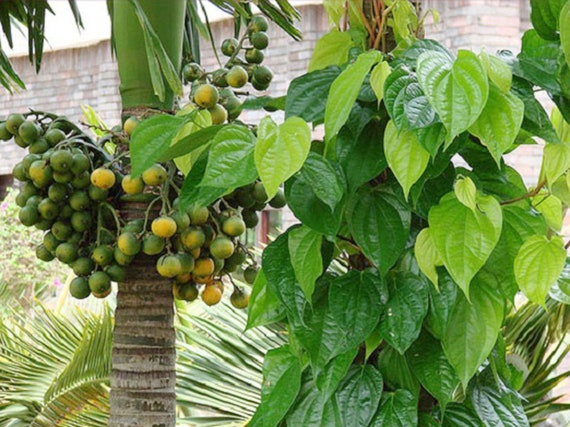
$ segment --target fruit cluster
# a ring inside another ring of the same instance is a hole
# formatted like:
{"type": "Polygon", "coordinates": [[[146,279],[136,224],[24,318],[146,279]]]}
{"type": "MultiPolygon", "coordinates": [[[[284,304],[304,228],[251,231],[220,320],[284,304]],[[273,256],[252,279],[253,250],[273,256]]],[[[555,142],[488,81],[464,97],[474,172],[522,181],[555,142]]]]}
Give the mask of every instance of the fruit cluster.
{"type": "MultiPolygon", "coordinates": [[[[248,228],[254,228],[258,222],[258,212],[266,207],[267,195],[261,181],[239,188],[207,207],[195,205],[182,209],[178,195],[183,179],[173,163],[155,164],[136,178],[128,173],[130,167],[126,147],[134,122],[127,120],[125,129],[114,132],[98,141],[94,141],[66,119],[43,113],[32,112],[26,115],[12,114],[0,126],[0,140],[14,139],[19,146],[28,148],[29,153],[14,168],[14,177],[23,183],[16,200],[21,209],[19,215],[22,224],[44,230],[43,243],[37,247],[37,258],[46,261],[56,259],[70,266],[76,276],[71,282],[70,293],[80,299],[93,295],[102,298],[111,293],[111,281],[125,281],[128,266],[137,255],[152,257],[159,275],[173,279],[173,294],[179,299],[191,301],[199,297],[210,306],[220,301],[224,288],[222,277],[226,275],[233,285],[232,304],[238,308],[247,307],[248,293],[234,282],[229,274],[242,268],[245,281],[253,284],[258,269],[254,257],[239,239],[248,228]],[[113,144],[114,154],[110,154],[108,143],[113,144]],[[134,205],[138,214],[132,215],[134,205]]],[[[274,207],[282,207],[286,202],[280,193],[268,202],[274,207]]]]}
{"type": "Polygon", "coordinates": [[[258,91],[267,90],[273,78],[273,73],[269,67],[261,65],[264,59],[263,50],[268,46],[269,40],[266,32],[268,28],[268,20],[262,16],[253,16],[247,26],[247,30],[240,39],[232,38],[225,39],[222,43],[221,48],[222,53],[229,58],[224,66],[208,74],[199,63],[191,62],[185,65],[183,69],[183,76],[186,83],[192,83],[190,98],[193,103],[200,108],[209,110],[213,124],[219,124],[236,119],[241,112],[242,103],[234,90],[243,88],[248,82],[258,91]],[[239,56],[243,51],[243,57],[239,56]]]}

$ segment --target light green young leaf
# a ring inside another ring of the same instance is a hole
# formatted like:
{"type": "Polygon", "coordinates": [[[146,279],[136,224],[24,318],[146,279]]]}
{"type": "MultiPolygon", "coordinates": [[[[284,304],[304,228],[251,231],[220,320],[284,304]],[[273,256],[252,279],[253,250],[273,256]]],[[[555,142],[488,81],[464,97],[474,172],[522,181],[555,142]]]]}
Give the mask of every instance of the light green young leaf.
{"type": "Polygon", "coordinates": [[[478,137],[487,148],[499,167],[502,154],[508,150],[515,140],[519,132],[524,116],[524,103],[516,96],[510,93],[502,93],[495,85],[491,84],[489,91],[489,96],[485,107],[473,125],[468,129],[472,134],[478,137]]]}
{"type": "Polygon", "coordinates": [[[310,128],[304,120],[298,117],[291,117],[279,126],[268,116],[261,120],[258,129],[258,138],[254,153],[255,164],[266,191],[269,199],[275,196],[281,184],[301,168],[308,155],[310,148],[311,135],[310,128]]]}
{"type": "Polygon", "coordinates": [[[477,208],[477,189],[473,181],[468,177],[459,177],[456,181],[454,185],[454,192],[456,197],[462,204],[470,209],[475,212],[477,208]]]}
{"type": "Polygon", "coordinates": [[[544,306],[546,297],[550,289],[554,284],[562,272],[565,264],[566,256],[566,252],[562,239],[558,236],[554,236],[550,241],[544,236],[537,235],[530,238],[522,245],[515,259],[514,264],[515,278],[520,288],[529,300],[544,306]]]}
{"type": "Polygon", "coordinates": [[[328,141],[335,137],[348,118],[351,111],[360,91],[363,82],[366,76],[374,64],[378,63],[382,58],[381,52],[372,50],[359,55],[355,62],[349,65],[334,81],[331,86],[328,97],[325,112],[325,139],[328,141]]]}
{"type": "Polygon", "coordinates": [[[370,84],[378,100],[378,105],[382,101],[384,94],[384,84],[391,71],[389,64],[385,61],[382,61],[374,67],[371,73],[370,78],[370,84]]]}
{"type": "MultiPolygon", "coordinates": [[[[177,132],[172,141],[172,145],[192,134],[202,129],[212,125],[211,116],[207,110],[196,110],[188,115],[192,118],[177,132]]],[[[196,150],[198,151],[189,153],[183,156],[177,157],[174,161],[179,170],[183,172],[184,175],[187,175],[193,165],[203,150],[196,150]]]]}
{"type": "Polygon", "coordinates": [[[463,385],[466,388],[469,381],[493,349],[503,322],[504,312],[504,300],[497,288],[493,278],[489,278],[479,275],[474,281],[470,293],[470,301],[459,293],[442,338],[442,345],[445,354],[463,385]]]}
{"type": "Polygon", "coordinates": [[[486,52],[482,51],[479,56],[483,65],[485,66],[489,78],[503,93],[507,93],[510,91],[512,80],[512,72],[509,66],[498,57],[489,55],[486,52]]]}
{"type": "Polygon", "coordinates": [[[568,66],[570,67],[570,3],[566,2],[560,13],[559,23],[560,37],[561,43],[568,66]]]}
{"type": "Polygon", "coordinates": [[[434,285],[438,289],[438,274],[435,267],[443,265],[443,261],[434,244],[431,236],[429,227],[422,229],[418,235],[414,247],[414,254],[419,267],[422,272],[434,285]]]}
{"type": "Polygon", "coordinates": [[[556,182],[556,180],[566,172],[570,167],[570,144],[564,143],[565,142],[556,144],[548,143],[544,146],[541,170],[541,175],[546,177],[549,187],[556,182]]]}
{"type": "Polygon", "coordinates": [[[440,255],[446,268],[454,280],[469,299],[469,286],[472,279],[483,266],[489,257],[500,237],[502,226],[502,212],[499,202],[491,196],[478,196],[477,201],[478,210],[473,211],[462,204],[451,192],[441,199],[440,203],[430,209],[428,219],[431,235],[436,248],[440,255]]]}
{"type": "Polygon", "coordinates": [[[552,194],[541,193],[532,198],[533,207],[543,215],[549,228],[556,231],[560,231],[563,224],[563,214],[562,203],[560,199],[552,194]]]}
{"type": "Polygon", "coordinates": [[[566,122],[559,110],[555,105],[551,112],[551,121],[554,128],[561,142],[566,144],[570,144],[570,123],[566,122]]]}
{"type": "Polygon", "coordinates": [[[254,157],[255,139],[253,135],[246,127],[238,125],[229,125],[218,132],[215,137],[211,145],[207,166],[200,186],[218,187],[229,189],[240,187],[248,184],[254,181],[257,177],[257,172],[254,162],[254,157]]]}
{"type": "Polygon", "coordinates": [[[308,68],[308,72],[324,68],[333,65],[340,65],[346,63],[348,56],[348,51],[355,45],[350,35],[348,32],[342,32],[337,29],[333,29],[321,37],[316,44],[308,68]]]}
{"type": "Polygon", "coordinates": [[[418,80],[425,94],[440,117],[448,132],[446,146],[450,144],[457,135],[466,130],[474,123],[481,113],[487,101],[489,86],[486,70],[475,54],[461,49],[454,63],[445,53],[430,51],[424,52],[419,56],[417,64],[417,74],[418,80]]]}
{"type": "Polygon", "coordinates": [[[317,278],[322,274],[323,266],[321,252],[322,234],[315,231],[303,225],[291,230],[289,234],[288,244],[291,261],[298,282],[307,300],[311,302],[317,278]]]}
{"type": "Polygon", "coordinates": [[[415,135],[412,131],[404,130],[399,132],[391,119],[387,125],[384,134],[384,148],[385,156],[389,166],[403,189],[406,199],[412,185],[419,179],[425,170],[429,162],[430,154],[419,144],[415,135]]]}

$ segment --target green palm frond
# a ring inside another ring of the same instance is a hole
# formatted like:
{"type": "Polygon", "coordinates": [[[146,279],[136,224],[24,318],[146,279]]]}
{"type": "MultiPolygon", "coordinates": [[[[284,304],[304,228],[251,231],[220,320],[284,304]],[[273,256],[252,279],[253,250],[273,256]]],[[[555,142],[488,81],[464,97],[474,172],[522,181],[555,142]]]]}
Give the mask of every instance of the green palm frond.
{"type": "Polygon", "coordinates": [[[523,403],[531,425],[537,425],[547,420],[551,415],[570,410],[570,404],[560,403],[562,396],[555,395],[555,388],[566,379],[570,378],[570,371],[558,372],[564,359],[570,352],[570,345],[564,338],[570,329],[570,307],[550,298],[546,302],[546,309],[536,304],[529,302],[525,303],[508,317],[505,326],[505,339],[510,353],[515,355],[524,365],[527,374],[522,387],[519,391],[524,398],[523,403]]]}
{"type": "Polygon", "coordinates": [[[245,312],[235,310],[225,302],[204,310],[202,305],[190,305],[186,312],[179,309],[177,381],[177,399],[182,415],[179,420],[180,425],[188,425],[204,427],[242,425],[250,419],[259,403],[262,378],[263,359],[266,352],[285,343],[284,329],[263,327],[245,332],[247,317],[245,312]]]}
{"type": "Polygon", "coordinates": [[[55,425],[71,427],[101,427],[107,424],[112,319],[108,308],[103,313],[77,312],[68,317],[60,315],[40,306],[25,316],[17,315],[0,326],[0,426],[26,426],[51,427],[55,425]]]}

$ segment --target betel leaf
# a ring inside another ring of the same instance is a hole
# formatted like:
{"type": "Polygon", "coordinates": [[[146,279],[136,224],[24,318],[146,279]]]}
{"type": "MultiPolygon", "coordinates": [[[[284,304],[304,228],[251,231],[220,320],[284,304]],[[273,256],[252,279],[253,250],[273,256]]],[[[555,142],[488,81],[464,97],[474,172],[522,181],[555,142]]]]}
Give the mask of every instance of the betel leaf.
{"type": "Polygon", "coordinates": [[[387,78],[390,75],[391,71],[390,65],[385,61],[380,61],[373,69],[370,75],[370,83],[371,87],[375,94],[379,104],[383,100],[384,94],[384,85],[387,78]]]}
{"type": "Polygon", "coordinates": [[[306,226],[332,239],[335,237],[339,229],[342,216],[342,209],[343,205],[339,204],[334,212],[316,196],[310,184],[304,180],[302,176],[296,175],[288,180],[285,185],[285,194],[288,205],[295,216],[306,226]]]}
{"type": "Polygon", "coordinates": [[[436,398],[443,407],[453,400],[453,394],[459,384],[459,380],[453,369],[442,350],[441,343],[427,332],[424,331],[419,338],[410,348],[406,353],[407,359],[412,370],[422,385],[432,396],[436,398]]]}
{"type": "Polygon", "coordinates": [[[484,427],[483,422],[479,418],[469,407],[462,403],[450,403],[446,408],[446,409],[442,423],[442,427],[484,427]]]}
{"type": "Polygon", "coordinates": [[[384,134],[384,152],[388,164],[402,188],[406,199],[413,184],[421,177],[429,162],[430,155],[418,142],[414,133],[408,130],[402,130],[398,131],[393,121],[389,121],[384,134]]]}
{"type": "Polygon", "coordinates": [[[388,275],[387,279],[389,296],[388,301],[380,321],[379,330],[382,337],[395,349],[402,355],[418,337],[421,331],[421,325],[428,311],[428,292],[426,284],[422,278],[410,272],[395,272],[388,275]]]}
{"type": "Polygon", "coordinates": [[[385,128],[382,124],[376,121],[370,121],[358,136],[350,128],[346,126],[342,128],[337,137],[336,146],[336,153],[337,159],[343,170],[347,180],[350,189],[355,189],[379,175],[387,166],[381,142],[385,128]],[[379,143],[369,143],[375,140],[379,143]]]}
{"type": "Polygon", "coordinates": [[[550,143],[545,144],[543,151],[542,166],[541,168],[546,177],[547,181],[550,186],[555,183],[557,179],[565,173],[570,167],[570,143],[563,143],[554,144],[550,143]]]}
{"type": "Polygon", "coordinates": [[[485,67],[489,78],[497,87],[502,93],[508,93],[511,87],[512,79],[513,78],[511,69],[507,64],[498,57],[489,55],[483,51],[479,55],[483,64],[485,67]]]}
{"type": "Polygon", "coordinates": [[[323,367],[312,372],[315,378],[315,383],[321,394],[329,398],[334,394],[339,385],[354,362],[355,357],[358,353],[358,348],[356,347],[346,352],[334,357],[323,367]]]}
{"type": "Polygon", "coordinates": [[[486,427],[529,427],[529,421],[525,413],[525,409],[518,394],[501,383],[497,383],[490,370],[485,370],[478,378],[471,392],[471,401],[474,409],[484,423],[486,427]]]}
{"type": "Polygon", "coordinates": [[[346,426],[352,425],[357,426],[368,426],[376,412],[382,396],[383,382],[382,376],[378,370],[372,365],[356,365],[351,368],[343,381],[339,386],[334,396],[341,418],[341,425],[346,426]]]}
{"type": "Polygon", "coordinates": [[[348,55],[348,51],[355,45],[349,33],[334,29],[322,36],[316,43],[308,68],[309,72],[328,67],[332,65],[342,65],[347,61],[348,55]]]}
{"type": "Polygon", "coordinates": [[[271,324],[282,320],[285,316],[285,308],[277,297],[272,292],[269,288],[267,282],[263,269],[260,269],[254,282],[248,306],[248,311],[247,330],[259,326],[271,324]]]}
{"type": "Polygon", "coordinates": [[[477,201],[478,210],[474,211],[461,204],[454,194],[450,193],[442,198],[438,205],[431,208],[428,217],[431,236],[446,268],[465,294],[469,297],[469,285],[472,279],[485,263],[498,241],[501,233],[502,223],[502,210],[496,199],[491,196],[478,196],[477,201]]]}
{"type": "Polygon", "coordinates": [[[300,171],[300,175],[303,180],[310,185],[313,190],[314,194],[334,212],[338,204],[342,199],[344,195],[344,187],[332,163],[324,157],[311,151],[300,171]]]}
{"type": "Polygon", "coordinates": [[[441,339],[444,333],[455,304],[459,291],[457,286],[449,274],[444,268],[439,268],[439,290],[432,287],[428,287],[429,299],[429,309],[424,324],[425,328],[436,338],[441,339]]]}
{"type": "Polygon", "coordinates": [[[332,83],[327,101],[325,113],[325,140],[329,141],[334,138],[345,123],[358,96],[364,79],[374,64],[378,63],[382,58],[381,52],[372,50],[359,55],[354,63],[350,64],[332,83]]]}
{"type": "Polygon", "coordinates": [[[289,344],[275,349],[269,350],[265,356],[263,367],[263,379],[261,393],[261,401],[248,425],[252,427],[276,427],[284,417],[296,398],[301,386],[301,374],[302,368],[299,359],[290,351],[289,344]]]}
{"type": "Polygon", "coordinates": [[[548,116],[544,108],[534,95],[534,89],[531,83],[521,78],[513,77],[511,92],[522,100],[525,106],[524,111],[524,118],[521,128],[545,140],[546,142],[553,143],[559,142],[558,137],[548,116]]]}
{"type": "Polygon", "coordinates": [[[516,62],[513,68],[513,73],[528,80],[534,84],[554,94],[561,95],[561,87],[556,75],[553,71],[557,69],[560,52],[560,45],[559,41],[548,41],[539,36],[535,30],[532,29],[525,32],[522,39],[522,45],[520,54],[518,56],[518,65],[516,62]]]}
{"type": "Polygon", "coordinates": [[[282,234],[267,246],[263,252],[262,257],[262,267],[267,279],[268,287],[272,294],[276,296],[285,307],[289,320],[295,324],[301,322],[306,301],[304,297],[303,293],[296,280],[295,273],[291,263],[288,245],[288,240],[290,230],[282,234]]]}
{"type": "Polygon", "coordinates": [[[253,135],[245,126],[237,125],[229,125],[217,133],[212,142],[204,176],[200,185],[230,189],[246,185],[254,181],[257,177],[257,172],[254,162],[254,157],[255,139],[253,135]]]}
{"type": "Polygon", "coordinates": [[[323,425],[332,426],[341,425],[340,420],[340,415],[338,410],[335,406],[334,401],[321,393],[312,380],[304,382],[296,402],[287,416],[286,421],[286,426],[318,426],[323,425]]]}
{"type": "Polygon", "coordinates": [[[370,427],[409,427],[417,425],[417,408],[416,399],[408,390],[400,389],[394,392],[384,393],[382,399],[379,410],[370,424],[370,427]]]}
{"type": "Polygon", "coordinates": [[[201,129],[192,134],[191,134],[179,139],[165,151],[163,155],[161,155],[158,161],[162,162],[174,159],[181,156],[188,154],[205,146],[210,142],[219,131],[225,127],[225,125],[213,125],[201,129]]]}
{"type": "Polygon", "coordinates": [[[556,231],[560,231],[563,224],[563,212],[562,201],[552,194],[544,193],[540,193],[532,198],[532,204],[535,209],[542,214],[549,228],[556,231]]]}
{"type": "Polygon", "coordinates": [[[131,138],[129,146],[132,168],[130,173],[134,176],[140,176],[147,169],[155,163],[168,149],[178,131],[187,121],[185,118],[168,115],[156,115],[140,122],[136,127],[131,138]]]}
{"type": "Polygon", "coordinates": [[[226,193],[226,189],[214,187],[200,186],[199,185],[202,180],[206,167],[208,159],[208,151],[201,153],[190,171],[186,176],[179,196],[181,209],[185,209],[191,205],[196,204],[200,206],[207,206],[226,193]]]}
{"type": "Polygon", "coordinates": [[[339,384],[345,377],[348,371],[353,364],[358,351],[357,347],[352,349],[335,357],[326,364],[325,366],[313,373],[315,379],[314,381],[321,394],[327,398],[327,399],[331,397],[337,389],[339,384]]]}
{"type": "Polygon", "coordinates": [[[336,66],[332,66],[323,69],[314,71],[303,75],[292,80],[287,90],[287,94],[285,106],[285,117],[299,116],[307,122],[321,122],[324,118],[326,102],[331,84],[341,72],[340,68],[336,66]]]}
{"type": "Polygon", "coordinates": [[[454,191],[455,195],[459,202],[473,211],[477,210],[477,189],[474,182],[468,177],[459,176],[454,185],[454,191]]]}
{"type": "Polygon", "coordinates": [[[394,59],[394,67],[400,64],[405,64],[411,69],[415,69],[418,57],[423,53],[432,51],[442,53],[448,56],[451,62],[455,58],[452,52],[435,40],[429,39],[419,39],[414,41],[411,45],[394,59]]]}
{"type": "Polygon", "coordinates": [[[356,192],[348,203],[346,215],[349,228],[354,239],[363,251],[364,255],[376,265],[382,274],[386,273],[393,265],[399,257],[405,246],[409,234],[411,219],[411,213],[407,204],[390,189],[382,187],[373,187],[365,185],[356,192]]]}
{"type": "Polygon", "coordinates": [[[323,333],[334,330],[339,331],[343,337],[338,349],[333,350],[334,355],[342,353],[359,345],[370,335],[378,323],[382,308],[387,299],[386,286],[377,271],[369,269],[362,271],[351,270],[347,273],[332,280],[329,290],[328,309],[325,321],[326,327],[323,333]]]}
{"type": "Polygon", "coordinates": [[[421,271],[434,285],[438,289],[438,275],[436,267],[444,264],[433,242],[429,228],[423,228],[417,236],[414,248],[414,252],[416,260],[421,271]]]}
{"type": "Polygon", "coordinates": [[[384,379],[385,388],[389,390],[404,389],[411,392],[416,398],[419,396],[421,385],[411,370],[407,358],[389,345],[384,345],[378,356],[377,365],[384,379]]]}
{"type": "Polygon", "coordinates": [[[483,275],[478,275],[473,281],[470,292],[470,301],[462,294],[458,294],[455,304],[447,323],[442,339],[442,344],[444,352],[464,387],[466,387],[469,381],[492,350],[497,339],[504,318],[504,299],[496,288],[496,283],[483,275]]]}
{"type": "Polygon", "coordinates": [[[567,65],[570,67],[570,3],[566,2],[560,13],[559,20],[560,35],[560,39],[564,54],[567,65]]]}
{"type": "Polygon", "coordinates": [[[476,55],[468,51],[460,50],[455,62],[451,61],[448,55],[438,52],[425,52],[418,57],[417,76],[418,80],[427,98],[440,117],[448,132],[447,139],[447,145],[451,144],[455,136],[468,129],[479,116],[486,103],[488,95],[488,81],[485,69],[476,55]]]}
{"type": "Polygon", "coordinates": [[[524,116],[524,104],[520,99],[508,92],[504,93],[495,85],[491,84],[489,90],[489,94],[486,105],[478,118],[469,128],[469,132],[478,137],[487,148],[493,157],[498,167],[500,167],[501,157],[511,146],[515,140],[519,132],[524,116]]]}
{"type": "Polygon", "coordinates": [[[559,36],[558,34],[559,24],[558,18],[561,10],[567,0],[531,0],[531,21],[534,28],[539,33],[541,37],[547,40],[557,40],[559,36]]]}
{"type": "Polygon", "coordinates": [[[391,73],[386,80],[385,87],[384,101],[388,112],[398,130],[409,128],[416,129],[427,127],[433,123],[436,119],[436,114],[434,109],[429,103],[418,82],[416,75],[404,66],[400,66],[391,73]]]}
{"type": "MultiPolygon", "coordinates": [[[[190,106],[187,111],[183,109],[179,111],[180,115],[188,118],[187,122],[179,129],[172,141],[172,145],[176,145],[180,141],[185,139],[197,132],[212,125],[211,113],[207,110],[200,110],[194,107],[190,106]]],[[[184,174],[188,174],[194,163],[200,155],[204,148],[203,148],[176,158],[175,157],[174,162],[180,171],[184,174]]]]}
{"type": "Polygon", "coordinates": [[[291,261],[298,282],[305,295],[306,299],[311,302],[316,281],[323,271],[323,265],[321,253],[322,234],[315,231],[308,227],[302,225],[299,227],[291,230],[289,234],[288,244],[291,261]]]}
{"type": "Polygon", "coordinates": [[[564,267],[566,259],[566,251],[561,237],[555,236],[550,240],[545,236],[541,236],[537,235],[529,238],[522,245],[514,261],[514,266],[515,278],[521,289],[528,299],[536,303],[544,306],[546,297],[549,290],[559,277],[564,267]]]}
{"type": "Polygon", "coordinates": [[[536,213],[536,211],[511,205],[502,206],[503,214],[503,226],[500,239],[484,267],[484,269],[495,277],[506,297],[512,299],[518,290],[513,270],[514,260],[523,242],[535,234],[539,234],[546,235],[547,229],[545,221],[542,215],[536,213]]]}
{"type": "Polygon", "coordinates": [[[427,127],[423,128],[414,129],[414,132],[419,143],[434,159],[443,143],[445,142],[446,132],[445,128],[441,122],[437,122],[427,127]]]}
{"type": "Polygon", "coordinates": [[[281,184],[301,168],[309,152],[311,136],[309,127],[305,121],[298,117],[290,117],[278,127],[270,117],[264,117],[258,127],[258,139],[254,153],[255,164],[266,191],[269,199],[275,196],[281,184]]]}

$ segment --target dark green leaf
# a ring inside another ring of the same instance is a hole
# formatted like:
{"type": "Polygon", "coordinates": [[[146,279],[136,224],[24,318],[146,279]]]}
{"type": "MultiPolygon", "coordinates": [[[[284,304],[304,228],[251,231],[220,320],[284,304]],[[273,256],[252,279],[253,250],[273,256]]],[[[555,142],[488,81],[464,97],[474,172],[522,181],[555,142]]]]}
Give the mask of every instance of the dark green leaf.
{"type": "Polygon", "coordinates": [[[255,139],[253,135],[245,126],[235,125],[230,125],[216,133],[211,145],[206,169],[200,186],[217,187],[227,189],[241,187],[253,182],[257,177],[257,171],[255,167],[254,158],[255,139]]]}
{"type": "Polygon", "coordinates": [[[445,354],[465,388],[471,378],[477,371],[479,367],[490,353],[496,342],[503,320],[505,307],[503,297],[496,288],[496,284],[493,279],[486,276],[482,273],[476,276],[471,287],[470,297],[471,303],[461,292],[458,296],[442,339],[442,343],[445,354]]]}
{"type": "Polygon", "coordinates": [[[144,171],[158,161],[167,151],[174,137],[187,120],[186,118],[167,115],[156,115],[141,122],[137,125],[130,141],[130,151],[132,168],[131,173],[135,176],[139,176],[144,171]]]}
{"type": "Polygon", "coordinates": [[[459,384],[459,380],[456,375],[452,367],[446,358],[441,347],[441,343],[430,335],[429,333],[424,331],[416,342],[411,347],[408,351],[406,356],[412,371],[419,380],[424,388],[434,397],[438,400],[443,407],[452,400],[454,391],[459,384]]]}
{"type": "Polygon", "coordinates": [[[512,72],[517,76],[525,78],[534,84],[546,90],[555,94],[560,94],[561,90],[560,85],[557,80],[555,72],[558,68],[558,60],[560,53],[560,41],[547,41],[540,37],[536,31],[531,29],[525,32],[522,41],[522,47],[521,52],[518,57],[519,61],[512,72]]]}
{"type": "Polygon", "coordinates": [[[368,426],[375,414],[381,399],[383,384],[382,376],[376,368],[370,365],[356,366],[352,367],[343,381],[335,394],[335,398],[341,418],[341,425],[346,426],[368,426]]]}
{"type": "Polygon", "coordinates": [[[297,280],[304,293],[307,300],[311,302],[314,289],[317,278],[323,273],[323,263],[321,254],[322,238],[322,234],[316,232],[308,227],[302,225],[290,231],[288,242],[290,256],[297,280]]]}
{"type": "Polygon", "coordinates": [[[313,381],[306,381],[303,385],[295,405],[287,417],[286,422],[288,426],[297,426],[302,427],[315,426],[337,426],[341,425],[339,412],[333,400],[328,398],[318,390],[313,381]]]}
{"type": "Polygon", "coordinates": [[[285,308],[278,298],[272,293],[267,284],[267,280],[262,268],[260,270],[253,285],[249,302],[248,313],[247,330],[258,326],[267,325],[280,321],[285,317],[285,308]]]}
{"type": "Polygon", "coordinates": [[[315,372],[315,383],[321,394],[328,399],[332,396],[354,362],[354,360],[358,353],[358,348],[356,347],[348,351],[335,357],[330,361],[321,369],[314,370],[315,372]]]}
{"type": "Polygon", "coordinates": [[[412,427],[417,426],[417,406],[416,401],[412,394],[406,390],[397,390],[392,393],[384,393],[382,397],[380,408],[371,423],[369,427],[412,427]]]}
{"type": "Polygon", "coordinates": [[[405,356],[401,354],[392,347],[386,344],[383,348],[378,357],[378,367],[383,377],[387,389],[404,389],[412,393],[417,398],[419,395],[421,386],[420,383],[416,377],[412,372],[409,364],[405,356]]]}
{"type": "Polygon", "coordinates": [[[389,274],[387,279],[388,285],[389,298],[380,323],[379,329],[382,336],[389,344],[402,354],[403,354],[418,337],[421,331],[422,322],[428,311],[428,296],[427,283],[420,277],[410,272],[396,272],[392,274],[389,274]]]}
{"type": "Polygon", "coordinates": [[[466,405],[458,403],[450,403],[446,409],[443,421],[442,427],[484,427],[484,425],[477,415],[470,409],[466,405]]]}
{"type": "Polygon", "coordinates": [[[417,64],[418,57],[423,53],[427,51],[433,51],[442,53],[448,56],[451,62],[455,59],[454,54],[437,41],[429,39],[418,39],[408,48],[395,58],[392,64],[394,68],[401,64],[404,64],[411,69],[415,69],[417,64]]]}
{"type": "Polygon", "coordinates": [[[322,122],[324,119],[325,108],[329,90],[332,83],[341,72],[340,68],[336,66],[333,66],[308,73],[292,80],[287,90],[287,94],[285,106],[285,113],[286,117],[297,116],[301,117],[307,122],[322,122]]]}
{"type": "Polygon", "coordinates": [[[428,331],[436,338],[441,339],[444,333],[456,301],[458,290],[457,286],[449,274],[444,268],[438,269],[439,283],[439,291],[431,286],[428,287],[429,297],[429,308],[425,324],[428,331]]]}
{"type": "Polygon", "coordinates": [[[379,122],[374,121],[369,123],[358,136],[346,126],[339,132],[336,142],[336,150],[337,158],[343,170],[348,182],[349,188],[355,189],[377,176],[386,168],[387,164],[385,158],[382,144],[384,128],[379,122]]]}
{"type": "Polygon", "coordinates": [[[336,235],[340,226],[342,205],[339,205],[335,211],[331,212],[330,208],[317,197],[310,184],[304,180],[302,176],[298,175],[288,180],[285,185],[285,193],[288,205],[296,217],[305,225],[321,233],[330,238],[334,238],[336,235]]]}
{"type": "Polygon", "coordinates": [[[411,215],[408,207],[403,200],[388,188],[380,187],[373,187],[366,185],[359,189],[349,203],[346,216],[351,233],[357,244],[361,247],[363,252],[379,269],[382,274],[386,273],[399,257],[407,241],[410,227],[411,215]]]}
{"type": "Polygon", "coordinates": [[[557,40],[559,37],[558,33],[559,25],[558,19],[560,12],[566,1],[564,0],[531,0],[531,21],[534,28],[543,39],[550,40],[557,40]]]}
{"type": "Polygon", "coordinates": [[[544,139],[545,141],[553,143],[559,142],[558,137],[548,116],[541,103],[535,97],[532,84],[523,78],[514,77],[511,90],[516,95],[522,100],[525,105],[522,128],[532,134],[544,139]]]}
{"type": "Polygon", "coordinates": [[[330,161],[316,153],[310,152],[303,166],[300,171],[300,178],[310,186],[317,198],[329,207],[332,213],[334,212],[338,204],[342,199],[344,195],[344,190],[342,182],[337,176],[337,172],[330,161]]]}
{"type": "Polygon", "coordinates": [[[477,378],[477,381],[471,393],[471,399],[476,412],[487,427],[528,427],[529,423],[523,406],[520,399],[515,392],[496,382],[489,369],[477,378]]]}
{"type": "Polygon", "coordinates": [[[306,300],[301,289],[296,280],[295,273],[291,263],[288,244],[289,233],[287,232],[280,236],[265,248],[262,255],[262,265],[268,284],[269,289],[281,302],[285,306],[288,318],[293,324],[302,323],[303,310],[306,304],[306,300]]]}
{"type": "Polygon", "coordinates": [[[202,206],[207,206],[226,193],[227,190],[223,188],[200,186],[202,180],[205,172],[208,159],[208,152],[204,152],[196,161],[190,171],[186,176],[179,196],[181,209],[185,209],[191,205],[196,204],[202,206]]]}
{"type": "Polygon", "coordinates": [[[288,345],[271,350],[265,355],[263,370],[263,380],[261,394],[261,402],[248,425],[252,427],[276,427],[284,417],[296,398],[301,386],[301,374],[302,368],[298,358],[292,354],[288,345]]]}

